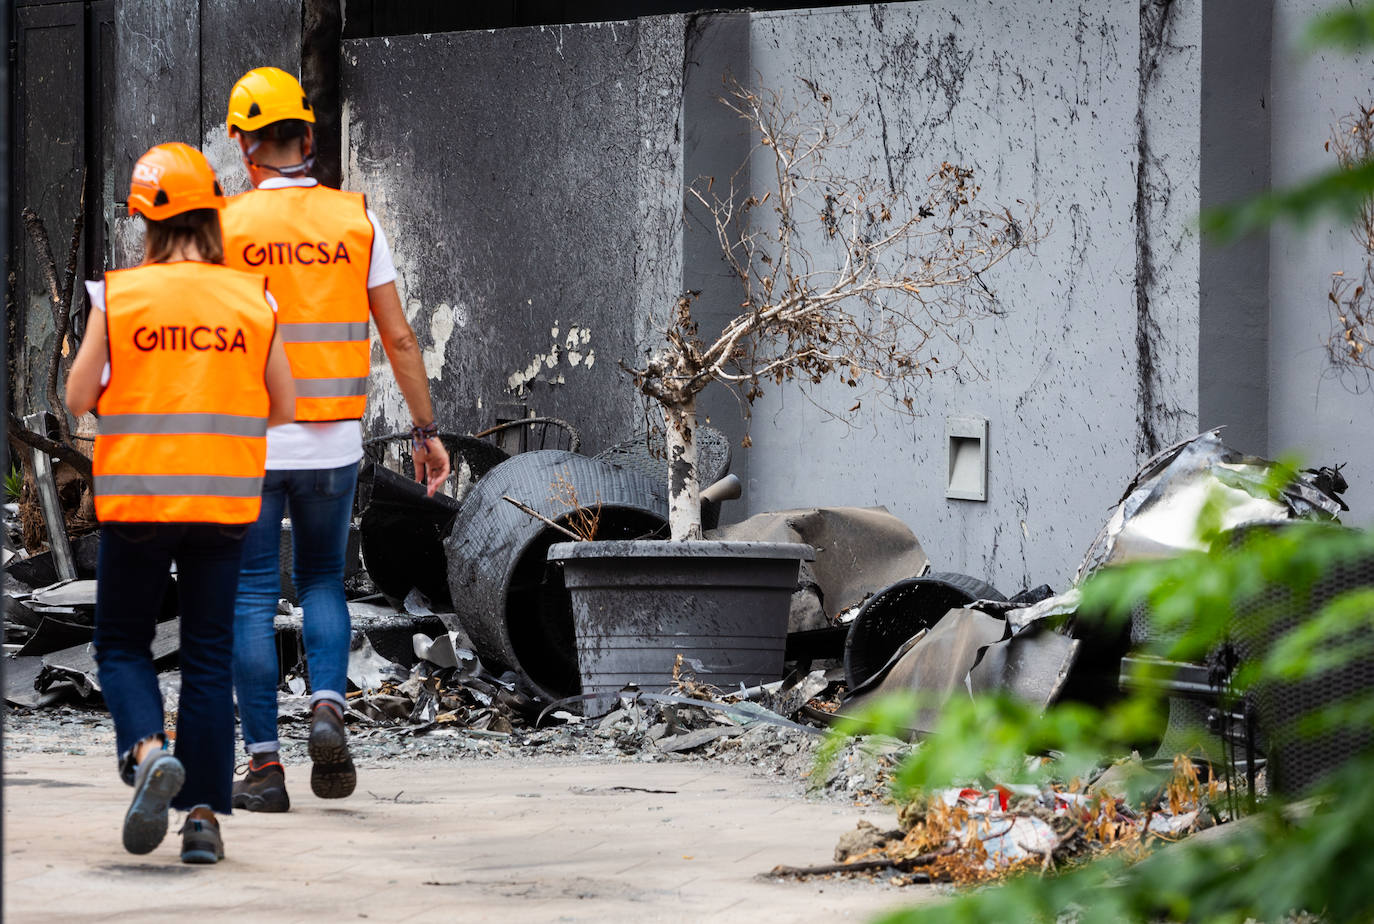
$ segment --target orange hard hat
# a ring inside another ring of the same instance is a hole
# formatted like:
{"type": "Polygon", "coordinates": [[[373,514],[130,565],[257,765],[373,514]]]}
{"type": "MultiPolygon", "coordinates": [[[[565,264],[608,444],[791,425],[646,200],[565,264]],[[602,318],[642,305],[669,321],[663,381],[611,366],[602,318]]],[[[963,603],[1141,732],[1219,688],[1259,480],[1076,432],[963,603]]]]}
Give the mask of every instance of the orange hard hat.
{"type": "Polygon", "coordinates": [[[238,80],[231,90],[227,118],[227,127],[231,134],[234,129],[249,132],[256,131],[267,125],[284,120],[298,120],[314,124],[315,117],[308,99],[299,81],[289,73],[276,67],[261,67],[249,71],[238,80]]]}
{"type": "Polygon", "coordinates": [[[129,215],[140,213],[147,219],[159,221],[196,209],[222,209],[225,202],[222,189],[208,161],[200,151],[184,143],[174,142],[157,145],[149,150],[135,163],[128,200],[129,215]]]}

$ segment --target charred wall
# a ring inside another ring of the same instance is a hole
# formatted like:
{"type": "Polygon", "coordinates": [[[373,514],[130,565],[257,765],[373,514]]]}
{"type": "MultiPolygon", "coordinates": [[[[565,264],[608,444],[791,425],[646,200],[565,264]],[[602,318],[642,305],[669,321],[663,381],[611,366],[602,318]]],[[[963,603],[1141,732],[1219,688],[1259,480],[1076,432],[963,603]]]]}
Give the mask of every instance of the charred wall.
{"type": "MultiPolygon", "coordinates": [[[[788,90],[814,80],[866,125],[850,165],[900,186],[918,186],[943,159],[976,167],[989,202],[1034,202],[1052,231],[1036,251],[1001,267],[995,281],[1003,314],[978,328],[964,372],[932,382],[915,418],[874,411],[875,400],[850,417],[835,417],[855,400],[847,390],[776,388],[755,406],[747,451],[739,404],[722,390],[705,401],[711,422],[730,433],[747,494],[732,515],[811,504],[885,504],[910,524],[942,566],[987,577],[1007,588],[1066,577],[1141,456],[1197,427],[1199,245],[1191,224],[1198,208],[1201,17],[1195,4],[1092,0],[970,3],[931,0],[860,7],[644,18],[631,22],[346,41],[343,78],[346,183],[367,191],[393,238],[408,311],[421,340],[445,421],[467,430],[491,421],[492,404],[515,402],[586,426],[593,449],[642,426],[641,409],[616,362],[638,356],[674,295],[693,289],[704,332],[733,314],[733,287],[713,241],[683,195],[693,178],[731,174],[752,145],[715,100],[727,72],[788,90]],[[984,416],[992,422],[989,502],[945,500],[945,418],[984,416]]],[[[369,426],[380,431],[405,424],[403,409],[388,376],[379,376],[369,426]]]]}
{"type": "Polygon", "coordinates": [[[298,75],[301,57],[301,0],[257,0],[249,7],[239,0],[204,0],[193,5],[177,0],[121,0],[118,6],[117,33],[120,51],[114,77],[119,104],[112,175],[118,195],[113,203],[111,266],[129,266],[141,257],[141,220],[128,217],[124,202],[134,161],[155,143],[178,140],[202,147],[229,195],[246,190],[250,185],[235,145],[229,141],[225,121],[229,92],[236,79],[253,66],[276,66],[298,75]]]}
{"type": "Polygon", "coordinates": [[[10,178],[11,266],[15,273],[14,306],[7,306],[7,335],[12,346],[9,371],[15,407],[21,413],[44,407],[46,365],[54,347],[52,318],[43,277],[18,214],[30,207],[44,220],[61,273],[65,265],[74,217],[82,213],[84,224],[73,302],[78,334],[85,301],[80,279],[96,278],[108,268],[130,265],[142,257],[139,221],[127,217],[126,196],[133,162],[152,144],[176,140],[203,147],[230,192],[247,188],[247,179],[223,126],[228,90],[246,68],[267,63],[298,72],[301,58],[301,0],[118,0],[22,2],[15,11],[13,116],[10,124],[14,153],[10,178]]]}
{"type": "Polygon", "coordinates": [[[11,146],[8,222],[13,290],[7,288],[6,325],[9,382],[18,385],[11,399],[20,415],[46,407],[45,388],[48,359],[54,347],[53,323],[47,289],[32,241],[19,216],[24,208],[30,209],[41,219],[47,231],[60,275],[65,269],[73,225],[79,214],[85,227],[84,242],[77,255],[76,271],[78,279],[103,270],[107,207],[112,197],[109,166],[112,150],[108,142],[115,101],[108,85],[115,62],[114,24],[115,4],[110,0],[90,3],[73,0],[68,2],[20,3],[15,6],[9,68],[13,78],[10,119],[5,127],[11,146]]]}
{"type": "MultiPolygon", "coordinates": [[[[642,422],[634,390],[617,363],[635,359],[646,339],[651,314],[668,308],[680,285],[681,127],[684,19],[674,16],[623,22],[345,41],[342,78],[346,138],[345,185],[366,192],[392,242],[403,301],[424,353],[439,420],[446,427],[471,433],[493,422],[498,405],[513,404],[575,423],[590,453],[630,435],[642,422]]],[[[410,421],[392,375],[374,375],[367,424],[371,431],[405,429],[410,421]]],[[[386,365],[380,345],[373,345],[376,367],[386,365]]]]}

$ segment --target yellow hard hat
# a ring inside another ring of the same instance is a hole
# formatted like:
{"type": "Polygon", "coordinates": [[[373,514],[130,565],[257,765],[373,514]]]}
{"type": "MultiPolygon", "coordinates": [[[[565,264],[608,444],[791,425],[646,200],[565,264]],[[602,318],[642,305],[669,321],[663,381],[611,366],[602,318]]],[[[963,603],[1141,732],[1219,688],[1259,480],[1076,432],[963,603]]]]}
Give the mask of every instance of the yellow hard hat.
{"type": "Polygon", "coordinates": [[[250,70],[231,89],[226,126],[231,133],[235,128],[248,132],[256,131],[267,125],[284,120],[299,120],[314,124],[315,117],[308,99],[299,81],[287,72],[275,67],[264,67],[250,70]]]}
{"type": "Polygon", "coordinates": [[[159,144],[145,153],[134,165],[128,199],[129,214],[141,214],[150,220],[161,221],[191,210],[223,208],[224,200],[222,190],[208,161],[200,151],[180,142],[159,144]]]}

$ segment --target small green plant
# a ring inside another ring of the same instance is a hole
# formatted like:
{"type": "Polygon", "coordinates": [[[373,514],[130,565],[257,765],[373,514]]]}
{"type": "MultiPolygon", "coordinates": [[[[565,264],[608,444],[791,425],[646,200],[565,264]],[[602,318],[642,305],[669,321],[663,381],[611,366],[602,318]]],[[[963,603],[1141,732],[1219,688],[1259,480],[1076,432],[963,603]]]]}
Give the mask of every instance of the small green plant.
{"type": "Polygon", "coordinates": [[[23,481],[23,475],[21,469],[17,466],[12,464],[11,468],[4,478],[4,486],[7,502],[14,502],[18,500],[21,493],[23,481]]]}

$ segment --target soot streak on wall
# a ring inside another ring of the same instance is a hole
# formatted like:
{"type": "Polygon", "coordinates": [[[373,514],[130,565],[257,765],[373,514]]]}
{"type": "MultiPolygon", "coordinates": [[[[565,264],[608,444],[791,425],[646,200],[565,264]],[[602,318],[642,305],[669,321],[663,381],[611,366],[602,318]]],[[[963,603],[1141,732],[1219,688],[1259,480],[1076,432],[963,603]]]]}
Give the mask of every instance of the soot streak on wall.
{"type": "Polygon", "coordinates": [[[1177,144],[1179,134],[1198,131],[1201,18],[1197,4],[1179,6],[1172,0],[1140,0],[1135,219],[1136,227],[1136,370],[1138,393],[1136,453],[1143,459],[1197,429],[1196,340],[1176,337],[1178,324],[1197,328],[1198,242],[1186,225],[1198,211],[1197,158],[1193,147],[1177,144]]]}

